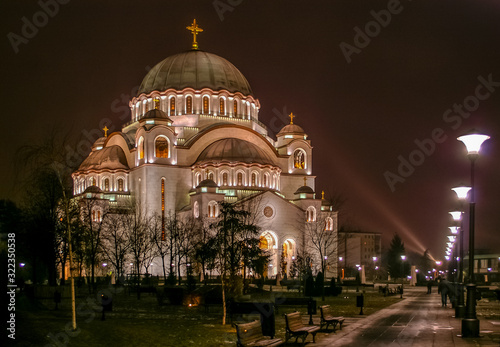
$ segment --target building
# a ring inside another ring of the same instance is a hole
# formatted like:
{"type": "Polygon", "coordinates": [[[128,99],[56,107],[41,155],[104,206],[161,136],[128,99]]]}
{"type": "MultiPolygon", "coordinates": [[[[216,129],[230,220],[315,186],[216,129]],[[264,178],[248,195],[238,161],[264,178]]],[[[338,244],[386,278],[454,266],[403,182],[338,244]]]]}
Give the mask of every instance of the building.
{"type": "Polygon", "coordinates": [[[380,266],[382,246],[381,245],[381,234],[372,232],[352,231],[340,230],[338,234],[338,243],[339,267],[341,270],[341,276],[347,276],[345,269],[350,269],[363,266],[370,270],[380,266]]]}
{"type": "MultiPolygon", "coordinates": [[[[311,247],[305,231],[318,224],[336,238],[337,232],[337,213],[323,197],[317,199],[312,164],[313,148],[306,132],[296,122],[294,114],[290,114],[290,123],[281,129],[274,140],[259,119],[260,103],[244,75],[230,62],[220,56],[200,50],[195,38],[200,30],[195,21],[190,28],[194,38],[191,50],[167,57],[152,68],[143,79],[137,95],[130,100],[131,119],[120,131],[104,135],[95,142],[89,155],[73,174],[74,194],[78,199],[97,195],[104,203],[93,213],[96,219],[102,212],[98,209],[124,206],[134,199],[150,214],[156,213],[164,217],[166,213],[173,211],[199,219],[213,220],[219,215],[219,201],[235,202],[245,200],[255,202],[258,223],[261,228],[261,246],[273,254],[267,272],[272,276],[277,274],[282,251],[289,266],[299,250],[311,247]]],[[[336,257],[330,257],[329,276],[336,276],[336,257]]],[[[336,242],[329,246],[336,249],[336,242]]]]}

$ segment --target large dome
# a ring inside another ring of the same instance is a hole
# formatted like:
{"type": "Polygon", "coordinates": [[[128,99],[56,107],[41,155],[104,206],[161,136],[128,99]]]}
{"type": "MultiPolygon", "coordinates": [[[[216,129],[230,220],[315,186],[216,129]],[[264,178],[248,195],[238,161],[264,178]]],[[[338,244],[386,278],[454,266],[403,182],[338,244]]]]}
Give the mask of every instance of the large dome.
{"type": "Polygon", "coordinates": [[[201,153],[196,162],[196,164],[209,164],[216,165],[226,163],[226,164],[237,163],[245,163],[250,164],[254,163],[266,165],[271,165],[275,166],[275,163],[272,157],[255,145],[247,141],[234,138],[229,138],[225,139],[219,140],[211,144],[201,153]]]}
{"type": "Polygon", "coordinates": [[[150,70],[143,80],[138,92],[138,96],[143,93],[148,94],[154,91],[164,91],[170,88],[181,90],[188,87],[198,90],[205,88],[209,88],[215,90],[226,90],[230,92],[240,92],[245,95],[253,95],[252,91],[248,82],[241,72],[231,63],[225,59],[217,55],[198,50],[193,50],[171,56],[163,60],[150,70]]]}

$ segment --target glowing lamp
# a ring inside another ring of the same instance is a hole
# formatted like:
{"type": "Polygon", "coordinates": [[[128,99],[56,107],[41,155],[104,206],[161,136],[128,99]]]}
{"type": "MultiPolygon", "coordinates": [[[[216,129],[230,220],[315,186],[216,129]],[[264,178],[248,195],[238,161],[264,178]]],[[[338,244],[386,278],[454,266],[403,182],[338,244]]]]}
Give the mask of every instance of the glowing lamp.
{"type": "Polygon", "coordinates": [[[455,242],[456,240],[456,236],[452,235],[451,236],[447,236],[450,241],[451,242],[455,242]]]}
{"type": "Polygon", "coordinates": [[[401,255],[401,258],[403,261],[406,260],[406,256],[405,255],[401,255]]]}
{"type": "Polygon", "coordinates": [[[377,261],[377,257],[372,257],[372,259],[374,262],[377,261]]]}
{"type": "Polygon", "coordinates": [[[461,200],[465,200],[467,197],[467,195],[471,188],[471,187],[466,186],[462,185],[461,186],[453,188],[452,189],[457,195],[458,199],[461,200]]]}
{"type": "Polygon", "coordinates": [[[454,226],[453,227],[449,227],[450,230],[452,234],[458,234],[458,227],[454,226]]]}
{"type": "Polygon", "coordinates": [[[452,217],[454,221],[460,221],[462,216],[462,212],[460,211],[453,211],[449,212],[449,213],[452,217]]]}
{"type": "Polygon", "coordinates": [[[442,262],[440,261],[436,261],[436,265],[438,265],[438,266],[442,264],[442,262]]]}
{"type": "Polygon", "coordinates": [[[445,257],[446,260],[450,260],[450,258],[448,255],[446,256],[445,257]]]}
{"type": "Polygon", "coordinates": [[[479,134],[474,133],[472,134],[464,135],[457,138],[460,141],[464,143],[467,149],[468,153],[468,155],[478,155],[480,148],[484,141],[489,140],[490,136],[479,134]]]}

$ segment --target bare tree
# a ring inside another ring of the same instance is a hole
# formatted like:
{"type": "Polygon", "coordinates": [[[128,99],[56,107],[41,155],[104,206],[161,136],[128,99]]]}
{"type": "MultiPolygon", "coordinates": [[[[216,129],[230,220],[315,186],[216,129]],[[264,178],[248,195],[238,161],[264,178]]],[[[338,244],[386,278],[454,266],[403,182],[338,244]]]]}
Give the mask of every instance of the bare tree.
{"type": "Polygon", "coordinates": [[[125,271],[125,264],[130,245],[127,238],[127,233],[125,228],[123,219],[125,218],[123,210],[117,213],[109,214],[106,219],[103,237],[103,248],[107,257],[112,264],[119,281],[123,278],[125,271]]]}
{"type": "Polygon", "coordinates": [[[92,194],[91,197],[87,197],[79,201],[80,210],[80,214],[82,222],[82,229],[83,249],[85,256],[86,269],[89,270],[91,274],[90,288],[95,291],[95,270],[98,265],[103,252],[102,243],[103,235],[108,213],[105,202],[99,198],[99,194],[92,194]]]}
{"type": "Polygon", "coordinates": [[[147,221],[144,210],[140,203],[132,202],[128,209],[128,213],[123,214],[122,220],[129,246],[130,255],[134,262],[135,276],[135,284],[137,288],[137,298],[140,299],[140,277],[141,269],[144,265],[145,259],[145,254],[150,251],[149,249],[152,245],[150,241],[149,233],[147,231],[147,221]]]}
{"type": "Polygon", "coordinates": [[[152,216],[148,225],[152,239],[155,249],[155,253],[161,258],[163,275],[165,282],[167,278],[167,273],[166,268],[165,259],[171,251],[170,244],[171,243],[167,242],[165,226],[162,222],[161,217],[157,214],[152,216]]]}

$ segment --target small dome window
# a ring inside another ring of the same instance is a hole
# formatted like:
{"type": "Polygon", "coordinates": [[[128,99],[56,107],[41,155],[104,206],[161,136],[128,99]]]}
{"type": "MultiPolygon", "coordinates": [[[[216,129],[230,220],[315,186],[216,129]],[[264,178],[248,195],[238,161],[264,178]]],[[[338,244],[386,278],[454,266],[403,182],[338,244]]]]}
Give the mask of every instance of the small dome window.
{"type": "Polygon", "coordinates": [[[170,100],[170,116],[175,116],[176,106],[176,101],[175,97],[171,97],[170,100]]]}
{"type": "Polygon", "coordinates": [[[209,98],[208,96],[204,96],[203,99],[203,114],[209,114],[209,98]]]}
{"type": "Polygon", "coordinates": [[[192,110],[192,98],[191,96],[187,96],[186,101],[186,112],[187,114],[191,114],[193,113],[192,110]]]}

